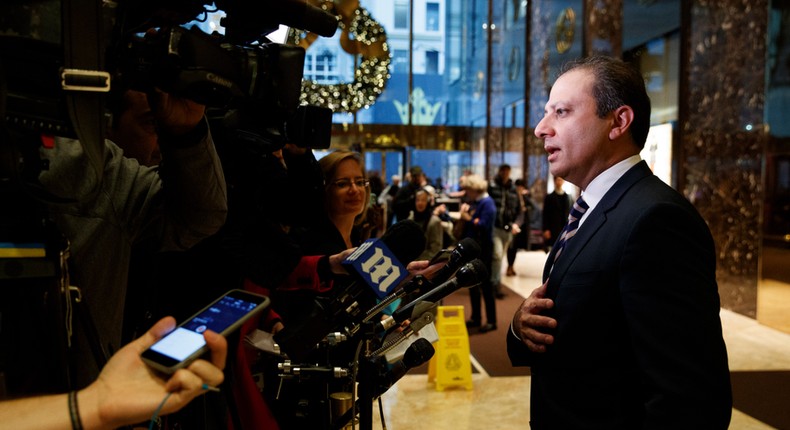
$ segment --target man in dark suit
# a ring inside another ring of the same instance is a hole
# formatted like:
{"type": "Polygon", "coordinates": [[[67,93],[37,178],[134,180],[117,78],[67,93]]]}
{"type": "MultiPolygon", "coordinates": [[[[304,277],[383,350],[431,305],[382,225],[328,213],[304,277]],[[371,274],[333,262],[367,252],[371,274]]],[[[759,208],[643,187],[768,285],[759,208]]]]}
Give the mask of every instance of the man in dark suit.
{"type": "Polygon", "coordinates": [[[542,215],[542,232],[544,240],[544,251],[548,252],[552,247],[567,221],[568,216],[572,203],[572,199],[563,189],[564,179],[558,176],[554,176],[554,190],[545,196],[544,201],[542,215]]]}
{"type": "Polygon", "coordinates": [[[538,429],[727,429],[731,417],[732,399],[726,348],[722,336],[719,298],[715,276],[715,249],[710,231],[694,207],[680,194],[659,180],[638,156],[649,130],[650,102],[640,73],[621,61],[607,57],[591,57],[569,64],[553,86],[544,116],[534,133],[544,141],[551,172],[580,187],[585,203],[578,202],[579,228],[559,239],[548,256],[541,287],[535,289],[517,310],[508,333],[508,354],[514,366],[531,366],[531,428],[538,429]]]}

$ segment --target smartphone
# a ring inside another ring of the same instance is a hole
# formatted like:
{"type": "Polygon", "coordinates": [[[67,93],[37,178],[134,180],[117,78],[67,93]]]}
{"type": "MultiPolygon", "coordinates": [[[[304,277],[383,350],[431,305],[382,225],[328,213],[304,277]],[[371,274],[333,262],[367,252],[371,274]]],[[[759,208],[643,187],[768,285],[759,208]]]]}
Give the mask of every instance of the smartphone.
{"type": "Polygon", "coordinates": [[[267,297],[238,289],[229,291],[177,327],[142,353],[141,358],[151,367],[167,374],[172,374],[177,370],[186,366],[209,350],[202,334],[208,329],[225,336],[237,329],[247,320],[267,307],[271,300],[267,297]]]}

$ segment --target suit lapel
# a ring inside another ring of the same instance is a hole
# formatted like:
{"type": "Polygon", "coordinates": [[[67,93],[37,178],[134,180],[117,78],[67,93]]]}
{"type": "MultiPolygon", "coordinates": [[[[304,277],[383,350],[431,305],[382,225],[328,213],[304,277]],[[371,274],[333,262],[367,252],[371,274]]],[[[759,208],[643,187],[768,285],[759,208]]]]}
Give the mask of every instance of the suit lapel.
{"type": "Polygon", "coordinates": [[[555,299],[559,286],[567,271],[581,251],[586,247],[595,245],[590,243],[596,233],[607,222],[607,214],[616,207],[629,189],[639,181],[653,174],[644,160],[643,160],[625,173],[607,192],[578,230],[576,234],[568,243],[553,268],[550,267],[557,249],[552,249],[544,269],[544,279],[549,278],[546,297],[555,299]]]}

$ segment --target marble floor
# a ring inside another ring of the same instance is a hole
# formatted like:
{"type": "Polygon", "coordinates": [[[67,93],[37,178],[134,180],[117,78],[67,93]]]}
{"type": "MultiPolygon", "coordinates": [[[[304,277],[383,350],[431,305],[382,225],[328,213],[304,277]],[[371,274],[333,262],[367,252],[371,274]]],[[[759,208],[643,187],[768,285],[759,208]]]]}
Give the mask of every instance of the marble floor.
{"type": "MultiPolygon", "coordinates": [[[[473,388],[468,390],[462,388],[437,391],[425,374],[408,374],[382,396],[384,422],[383,426],[377,406],[374,411],[373,429],[410,430],[417,428],[428,428],[433,430],[528,429],[530,386],[529,377],[491,377],[476,365],[478,372],[472,374],[473,388]]],[[[753,319],[722,309],[721,315],[731,371],[790,371],[790,334],[762,325],[753,319]]],[[[518,275],[514,277],[503,277],[503,282],[523,297],[540,284],[538,277],[545,259],[544,252],[523,252],[518,253],[515,268],[518,275]]],[[[734,408],[730,429],[758,430],[775,428],[734,408]]]]}

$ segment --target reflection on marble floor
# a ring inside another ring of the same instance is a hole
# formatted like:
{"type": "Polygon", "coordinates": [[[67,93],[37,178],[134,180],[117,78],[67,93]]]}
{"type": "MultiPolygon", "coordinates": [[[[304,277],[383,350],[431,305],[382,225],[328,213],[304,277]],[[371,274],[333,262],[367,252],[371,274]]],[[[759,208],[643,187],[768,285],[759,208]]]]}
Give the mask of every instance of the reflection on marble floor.
{"type": "Polygon", "coordinates": [[[760,323],[790,334],[790,315],[788,315],[788,311],[790,303],[790,284],[771,279],[763,279],[758,283],[757,306],[757,318],[760,323]]]}
{"type": "MultiPolygon", "coordinates": [[[[462,388],[436,391],[425,374],[407,375],[382,396],[386,430],[410,430],[418,428],[428,428],[434,430],[527,429],[529,418],[529,377],[504,377],[492,378],[482,372],[472,374],[473,389],[468,391],[462,388]]],[[[790,371],[790,335],[762,325],[754,320],[723,309],[721,314],[728,351],[731,371],[776,370],[790,371]]],[[[517,277],[502,277],[504,283],[523,296],[539,285],[539,275],[546,256],[543,252],[520,252],[516,261],[517,277]]],[[[741,430],[773,429],[773,427],[734,409],[730,428],[741,430]]],[[[374,410],[373,429],[382,429],[377,405],[374,410]]]]}

